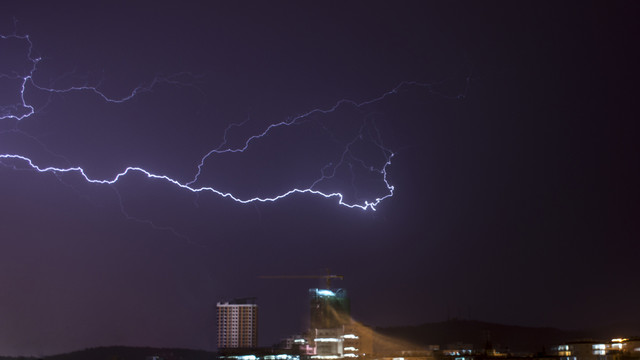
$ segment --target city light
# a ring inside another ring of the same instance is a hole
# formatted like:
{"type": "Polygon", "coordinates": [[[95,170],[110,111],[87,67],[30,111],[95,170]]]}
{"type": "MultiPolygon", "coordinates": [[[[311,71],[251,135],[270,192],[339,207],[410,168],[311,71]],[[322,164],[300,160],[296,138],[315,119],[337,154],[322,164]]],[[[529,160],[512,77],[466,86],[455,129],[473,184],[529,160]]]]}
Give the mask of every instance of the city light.
{"type": "Polygon", "coordinates": [[[334,338],[317,338],[313,340],[317,342],[338,342],[341,340],[334,338]]]}
{"type": "Polygon", "coordinates": [[[317,289],[317,294],[321,296],[335,296],[335,293],[333,291],[325,289],[319,289],[318,291],[317,289]]]}

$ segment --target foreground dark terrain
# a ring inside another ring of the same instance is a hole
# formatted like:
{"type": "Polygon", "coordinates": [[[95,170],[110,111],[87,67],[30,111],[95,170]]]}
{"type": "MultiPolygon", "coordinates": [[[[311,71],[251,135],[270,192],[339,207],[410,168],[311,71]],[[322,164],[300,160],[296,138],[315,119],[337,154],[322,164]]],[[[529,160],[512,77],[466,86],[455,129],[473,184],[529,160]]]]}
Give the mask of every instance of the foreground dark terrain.
{"type": "Polygon", "coordinates": [[[153,359],[154,357],[165,360],[207,360],[216,358],[216,353],[199,350],[181,349],[163,349],[144,347],[134,347],[112,346],[110,347],[97,347],[69,353],[42,357],[0,357],[0,360],[15,360],[20,359],[24,360],[31,359],[62,360],[137,360],[153,359]]]}
{"type": "MultiPolygon", "coordinates": [[[[562,330],[548,327],[540,328],[507,325],[469,320],[452,320],[444,322],[430,323],[414,326],[384,327],[374,328],[377,334],[387,337],[397,339],[414,347],[414,349],[425,348],[431,345],[439,345],[443,350],[448,345],[457,343],[472,344],[475,349],[483,349],[489,340],[492,347],[503,351],[517,353],[527,352],[532,354],[548,352],[552,346],[572,341],[587,339],[604,340],[622,336],[631,337],[640,336],[640,324],[632,322],[618,324],[583,330],[562,330]]],[[[217,353],[201,350],[114,346],[93,348],[62,354],[39,357],[12,357],[0,356],[0,360],[36,359],[51,360],[137,360],[144,359],[183,360],[195,360],[216,359],[217,353]]]]}

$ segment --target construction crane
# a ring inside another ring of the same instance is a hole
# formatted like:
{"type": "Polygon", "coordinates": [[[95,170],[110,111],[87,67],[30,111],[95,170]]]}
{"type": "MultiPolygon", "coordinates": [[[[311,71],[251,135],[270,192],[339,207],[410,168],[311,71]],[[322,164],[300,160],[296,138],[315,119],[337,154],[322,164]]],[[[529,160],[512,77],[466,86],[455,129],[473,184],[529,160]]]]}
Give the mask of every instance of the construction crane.
{"type": "Polygon", "coordinates": [[[326,287],[328,291],[331,287],[331,280],[336,279],[343,280],[345,276],[341,275],[336,275],[330,274],[328,270],[326,275],[279,275],[263,276],[259,276],[259,278],[268,279],[325,279],[326,287]]]}

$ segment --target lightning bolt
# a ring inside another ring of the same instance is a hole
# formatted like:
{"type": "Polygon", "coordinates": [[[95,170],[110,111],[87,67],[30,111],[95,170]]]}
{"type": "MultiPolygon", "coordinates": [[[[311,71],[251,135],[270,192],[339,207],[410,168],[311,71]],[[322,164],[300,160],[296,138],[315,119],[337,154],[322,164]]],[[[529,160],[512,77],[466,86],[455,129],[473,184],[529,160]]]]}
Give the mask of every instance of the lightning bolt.
{"type": "MultiPolygon", "coordinates": [[[[25,155],[10,153],[0,154],[0,163],[15,169],[26,169],[44,173],[52,173],[56,175],[72,173],[78,174],[88,183],[108,185],[114,185],[122,178],[132,173],[140,173],[151,179],[167,182],[180,189],[198,194],[203,193],[211,193],[243,204],[275,202],[286,197],[297,194],[308,194],[328,199],[336,199],[338,204],[349,208],[375,211],[381,202],[393,196],[395,188],[389,181],[389,169],[396,154],[384,146],[375,124],[365,121],[356,135],[345,146],[338,160],[325,164],[320,170],[320,176],[308,182],[308,187],[295,187],[281,193],[265,197],[240,197],[231,192],[221,190],[209,185],[198,185],[202,171],[208,159],[214,156],[229,153],[242,153],[248,150],[254,142],[267,137],[278,128],[300,125],[311,120],[313,116],[322,116],[336,112],[339,108],[349,107],[360,109],[381,101],[411,87],[425,88],[436,94],[434,84],[411,81],[403,81],[393,88],[373,98],[363,101],[344,99],[338,100],[331,106],[324,108],[317,108],[281,121],[270,124],[257,133],[249,136],[237,147],[227,147],[229,132],[232,128],[243,126],[246,121],[239,123],[231,123],[225,130],[220,144],[202,156],[193,177],[190,181],[183,182],[164,174],[157,174],[138,166],[130,166],[109,178],[91,178],[82,167],[75,166],[61,167],[41,165],[25,155]],[[347,164],[354,178],[353,165],[359,166],[369,172],[377,174],[386,191],[381,195],[371,198],[348,202],[342,192],[326,192],[319,189],[321,183],[336,176],[337,170],[347,164]],[[359,141],[367,141],[377,147],[384,160],[383,164],[376,168],[355,155],[351,148],[359,141]],[[374,134],[366,134],[365,128],[374,128],[374,134]]],[[[157,77],[147,84],[140,85],[121,97],[116,98],[107,96],[96,86],[83,85],[58,89],[40,85],[33,79],[42,58],[34,55],[33,42],[28,35],[14,34],[8,35],[0,35],[0,41],[22,41],[26,47],[27,69],[21,73],[17,71],[0,74],[0,78],[18,82],[17,104],[0,105],[0,120],[24,121],[36,113],[35,107],[26,99],[25,92],[28,86],[43,92],[53,94],[62,94],[74,92],[86,92],[91,93],[109,103],[124,103],[145,92],[150,92],[160,83],[182,86],[191,86],[182,80],[186,73],[180,73],[166,77],[157,77]]]]}

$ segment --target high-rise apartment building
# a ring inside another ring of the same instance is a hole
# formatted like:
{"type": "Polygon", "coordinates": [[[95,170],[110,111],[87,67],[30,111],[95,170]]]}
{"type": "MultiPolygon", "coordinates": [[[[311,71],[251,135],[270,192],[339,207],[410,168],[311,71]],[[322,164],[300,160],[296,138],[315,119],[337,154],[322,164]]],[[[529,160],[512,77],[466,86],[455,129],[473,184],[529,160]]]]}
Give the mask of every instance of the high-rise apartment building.
{"type": "Polygon", "coordinates": [[[309,342],[314,348],[314,354],[310,357],[313,359],[337,359],[346,357],[345,350],[348,350],[349,355],[356,355],[349,352],[353,346],[345,347],[345,340],[354,335],[350,333],[345,333],[345,327],[351,323],[350,310],[350,303],[345,289],[309,289],[310,301],[310,337],[309,342]]]}
{"type": "Polygon", "coordinates": [[[310,328],[320,328],[324,329],[331,328],[337,328],[343,325],[350,323],[350,302],[345,289],[314,289],[309,289],[310,307],[310,328]]]}
{"type": "Polygon", "coordinates": [[[217,303],[217,344],[219,349],[240,348],[253,348],[257,347],[257,305],[254,298],[246,298],[244,299],[235,299],[231,301],[217,303]]]}

